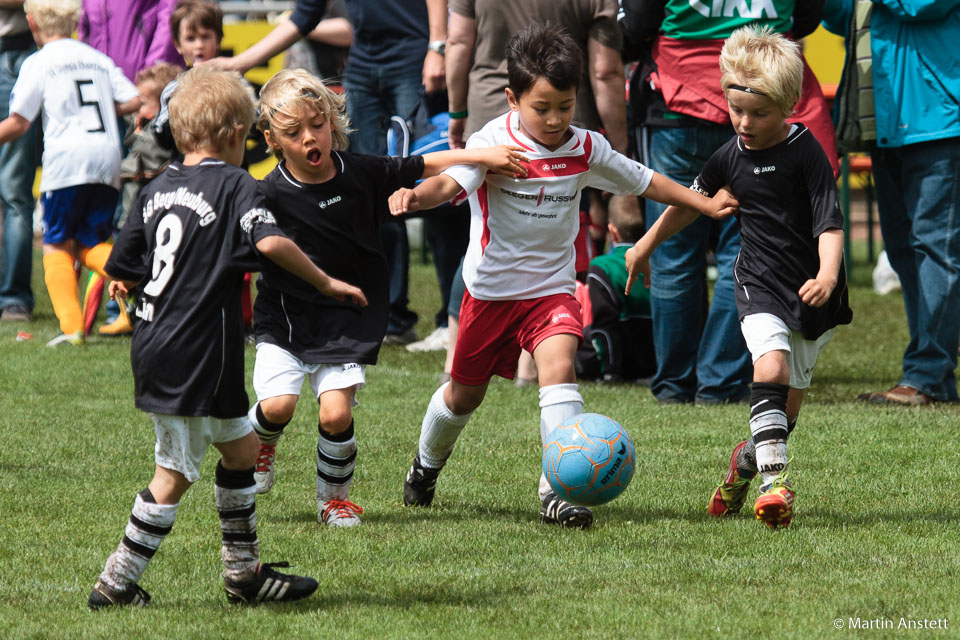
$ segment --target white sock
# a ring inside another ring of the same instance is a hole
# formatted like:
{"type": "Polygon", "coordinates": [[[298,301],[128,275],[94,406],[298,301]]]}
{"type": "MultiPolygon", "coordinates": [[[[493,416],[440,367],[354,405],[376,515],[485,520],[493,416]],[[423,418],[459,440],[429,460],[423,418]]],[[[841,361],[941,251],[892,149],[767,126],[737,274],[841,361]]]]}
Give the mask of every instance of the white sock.
{"type": "Polygon", "coordinates": [[[419,445],[419,456],[421,465],[427,468],[436,469],[443,467],[446,461],[452,453],[455,443],[464,427],[472,414],[456,415],[446,406],[444,399],[444,392],[449,383],[444,383],[432,396],[422,423],[419,445]]]}
{"type": "MultiPolygon", "coordinates": [[[[583,412],[583,400],[576,383],[566,383],[541,387],[539,391],[539,405],[541,409],[540,430],[542,448],[546,446],[550,432],[565,419],[583,412]]],[[[539,484],[538,494],[542,499],[551,489],[545,476],[541,474],[539,484]]]]}
{"type": "Polygon", "coordinates": [[[108,559],[104,569],[100,576],[100,580],[115,590],[122,590],[130,583],[138,582],[163,539],[170,532],[176,517],[178,505],[163,505],[155,502],[148,489],[138,494],[122,540],[117,549],[108,559]],[[148,497],[145,501],[144,494],[148,497]]]}

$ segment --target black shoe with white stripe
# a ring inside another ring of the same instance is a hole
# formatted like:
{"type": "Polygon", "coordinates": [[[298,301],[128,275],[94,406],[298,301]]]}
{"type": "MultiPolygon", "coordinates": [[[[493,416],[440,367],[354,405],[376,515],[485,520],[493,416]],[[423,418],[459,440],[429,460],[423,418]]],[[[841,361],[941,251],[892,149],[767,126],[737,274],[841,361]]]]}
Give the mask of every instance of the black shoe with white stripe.
{"type": "Polygon", "coordinates": [[[591,526],[594,518],[589,508],[572,504],[562,500],[555,492],[551,491],[543,497],[540,513],[540,522],[544,524],[556,524],[563,527],[585,529],[591,526]]]}
{"type": "Polygon", "coordinates": [[[135,583],[130,583],[121,591],[114,590],[98,579],[88,599],[88,605],[91,610],[97,610],[111,606],[146,606],[150,601],[150,595],[135,583]]]}
{"type": "Polygon", "coordinates": [[[432,469],[421,466],[419,456],[415,456],[413,463],[405,479],[403,491],[404,506],[418,506],[427,507],[431,504],[434,497],[436,482],[441,469],[432,469]]]}
{"type": "Polygon", "coordinates": [[[274,601],[280,601],[285,602],[299,600],[312,594],[318,587],[317,581],[312,578],[285,574],[275,571],[272,567],[288,567],[290,563],[284,562],[259,564],[257,575],[248,581],[240,582],[225,579],[225,586],[228,600],[235,603],[257,604],[261,602],[274,601]]]}

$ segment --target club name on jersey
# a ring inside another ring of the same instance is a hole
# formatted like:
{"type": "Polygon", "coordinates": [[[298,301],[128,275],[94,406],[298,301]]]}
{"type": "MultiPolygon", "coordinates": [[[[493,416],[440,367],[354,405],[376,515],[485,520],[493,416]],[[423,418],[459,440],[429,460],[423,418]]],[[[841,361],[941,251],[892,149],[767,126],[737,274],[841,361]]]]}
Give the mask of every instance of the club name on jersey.
{"type": "Polygon", "coordinates": [[[201,219],[199,223],[201,227],[207,226],[215,220],[217,215],[213,208],[203,197],[203,193],[194,193],[185,187],[181,187],[174,191],[154,193],[152,198],[147,201],[143,208],[143,219],[146,224],[155,213],[168,210],[175,206],[182,206],[195,212],[201,219]]]}
{"type": "Polygon", "coordinates": [[[500,190],[504,195],[523,200],[530,200],[537,201],[538,207],[541,202],[548,202],[563,203],[573,201],[577,196],[576,194],[570,195],[561,194],[559,195],[553,195],[545,193],[542,187],[540,193],[522,193],[509,190],[501,187],[500,190]]]}

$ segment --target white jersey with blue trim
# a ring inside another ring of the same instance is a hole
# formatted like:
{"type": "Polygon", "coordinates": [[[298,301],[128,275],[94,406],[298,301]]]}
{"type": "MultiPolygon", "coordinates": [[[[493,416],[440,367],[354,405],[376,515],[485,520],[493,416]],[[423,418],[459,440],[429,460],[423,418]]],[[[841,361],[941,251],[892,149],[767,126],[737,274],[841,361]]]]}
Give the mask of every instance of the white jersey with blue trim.
{"type": "Polygon", "coordinates": [[[519,145],[529,160],[528,176],[518,179],[487,172],[484,167],[458,165],[444,171],[464,189],[458,200],[469,194],[471,213],[470,243],[464,260],[463,277],[470,295],[481,300],[515,300],[537,298],[560,293],[574,294],[575,268],[574,241],[578,233],[580,193],[584,187],[592,187],[619,195],[644,193],[652,180],[653,170],[616,152],[599,133],[571,126],[571,137],[556,150],[550,151],[520,131],[518,113],[511,111],[491,121],[468,139],[467,148],[481,148],[499,145],[519,145]]]}

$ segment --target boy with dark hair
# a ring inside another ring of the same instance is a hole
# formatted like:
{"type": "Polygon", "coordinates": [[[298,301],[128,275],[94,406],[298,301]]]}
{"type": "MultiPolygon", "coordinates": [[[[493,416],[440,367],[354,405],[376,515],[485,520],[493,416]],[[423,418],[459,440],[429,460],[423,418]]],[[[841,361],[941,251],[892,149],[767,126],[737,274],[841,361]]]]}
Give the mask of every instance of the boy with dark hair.
{"type": "Polygon", "coordinates": [[[244,272],[261,268],[259,256],[265,256],[332,298],[367,304],[360,289],[325,275],[277,226],[252,177],[238,167],[244,151],[246,135],[256,115],[252,95],[236,73],[197,68],[183,74],[169,106],[177,147],[185,155],[146,187],[119,236],[105,271],[119,281],[110,283],[111,297],[138,285],[137,323],[131,346],[136,406],[150,415],[156,432],[155,475],[147,488],[138,494],[122,541],[107,563],[87,601],[91,610],[114,605],[146,605],[150,597],[137,583],[175,519],[180,499],[199,478],[199,468],[207,447],[212,444],[222,454],[215,473],[215,498],[222,530],[223,576],[228,600],[250,604],[270,600],[290,601],[306,597],[318,587],[315,579],[279,573],[272,568],[286,564],[260,564],[256,525],[254,465],[260,443],[246,415],[248,403],[244,379],[243,329],[240,308],[240,291],[244,272]]]}
{"type": "MultiPolygon", "coordinates": [[[[584,411],[576,381],[573,357],[582,338],[580,307],[574,297],[574,239],[579,227],[578,207],[581,189],[588,186],[620,194],[632,193],[689,207],[716,215],[737,205],[725,192],[710,200],[615,152],[600,134],[571,126],[581,68],[581,50],[563,28],[535,23],[511,39],[507,53],[510,86],[505,91],[511,111],[491,121],[468,139],[467,149],[507,143],[521,146],[529,159],[527,175],[519,180],[491,174],[475,167],[455,166],[411,189],[401,189],[389,198],[394,215],[433,207],[462,193],[470,194],[471,238],[462,270],[466,286],[450,382],[440,387],[431,399],[423,421],[418,450],[404,484],[404,504],[428,506],[433,500],[436,480],[472,412],[481,404],[492,375],[514,378],[521,348],[532,354],[538,369],[542,440],[561,420],[584,411]]],[[[594,517],[589,509],[561,501],[540,475],[541,522],[581,528],[589,527],[594,517]]]]}
{"type": "MultiPolygon", "coordinates": [[[[713,154],[690,188],[705,194],[723,192],[727,185],[740,199],[741,252],[734,268],[736,301],[743,335],[753,360],[754,372],[750,401],[750,439],[735,446],[725,480],[714,492],[707,509],[714,517],[740,512],[752,478],[759,472],[764,480],[753,513],[770,528],[785,527],[792,521],[794,492],[787,474],[787,437],[795,426],[805,391],[809,387],[816,359],[838,325],[851,322],[842,258],[843,226],[832,170],[822,147],[804,125],[785,122],[800,98],[803,68],[798,45],[767,28],[746,27],[733,32],[721,51],[722,84],[736,136],[713,154]]],[[[649,286],[649,256],[659,244],[697,218],[697,212],[671,206],[626,255],[629,277],[627,291],[641,272],[649,286]]]]}
{"type": "Polygon", "coordinates": [[[643,215],[637,196],[613,196],[608,204],[609,218],[608,229],[613,245],[611,252],[597,257],[591,261],[586,281],[590,305],[590,320],[584,319],[585,343],[577,353],[578,376],[582,378],[598,378],[608,382],[637,381],[647,383],[656,370],[656,361],[648,290],[642,286],[634,287],[628,295],[624,293],[627,277],[624,258],[627,251],[643,235],[645,228],[643,215]]]}

